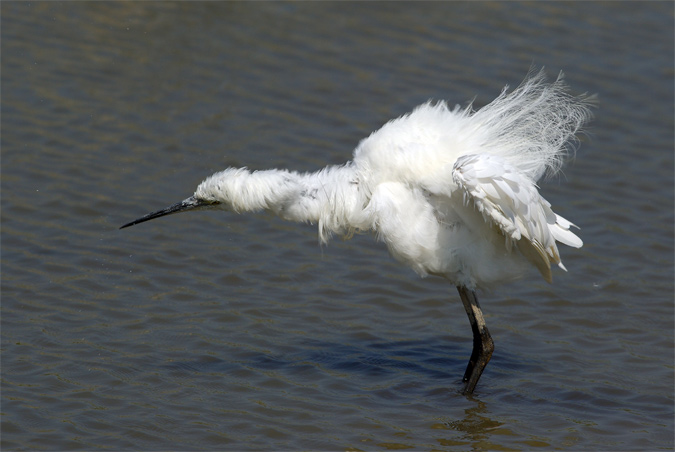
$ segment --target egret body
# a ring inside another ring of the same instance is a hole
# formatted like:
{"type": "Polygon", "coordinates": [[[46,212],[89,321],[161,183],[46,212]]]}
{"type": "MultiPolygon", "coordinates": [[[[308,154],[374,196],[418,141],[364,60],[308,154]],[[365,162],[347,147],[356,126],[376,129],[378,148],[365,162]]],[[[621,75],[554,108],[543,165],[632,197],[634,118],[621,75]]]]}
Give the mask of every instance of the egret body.
{"type": "Polygon", "coordinates": [[[583,243],[572,231],[573,224],[553,212],[549,203],[539,194],[536,182],[546,174],[556,174],[581,128],[590,118],[590,98],[570,96],[561,76],[553,83],[546,82],[543,72],[531,75],[514,91],[505,90],[493,101],[476,112],[470,107],[449,109],[445,103],[426,103],[400,118],[392,120],[360,142],[354,151],[352,160],[341,166],[329,166],[314,173],[300,173],[283,169],[259,171],[229,168],[205,179],[190,198],[164,209],[147,215],[127,224],[123,228],[173,213],[206,209],[220,209],[237,213],[267,210],[286,220],[316,224],[320,241],[326,243],[333,234],[350,237],[355,232],[373,231],[397,260],[412,267],[420,276],[437,275],[447,279],[457,287],[473,331],[473,350],[463,380],[465,393],[472,393],[492,354],[494,346],[476,296],[476,289],[487,288],[522,277],[530,266],[535,266],[547,282],[552,280],[551,265],[556,264],[564,270],[556,242],[577,248],[583,243]]]}

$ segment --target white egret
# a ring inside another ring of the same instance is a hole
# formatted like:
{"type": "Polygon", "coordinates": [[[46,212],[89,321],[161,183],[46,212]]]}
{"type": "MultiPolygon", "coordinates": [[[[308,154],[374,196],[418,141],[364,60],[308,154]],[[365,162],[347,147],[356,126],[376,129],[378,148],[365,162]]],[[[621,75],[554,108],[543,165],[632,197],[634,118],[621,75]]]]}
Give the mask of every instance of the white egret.
{"type": "Polygon", "coordinates": [[[219,209],[236,212],[268,210],[284,219],[317,224],[320,241],[326,243],[334,233],[348,237],[355,232],[373,231],[397,260],[412,267],[419,275],[440,275],[456,285],[472,327],[473,349],[463,380],[465,393],[472,393],[495,348],[474,291],[519,278],[533,264],[550,283],[552,262],[563,268],[556,241],[578,249],[583,243],[570,229],[574,225],[552,211],[550,204],[539,193],[536,183],[545,173],[554,174],[559,170],[580,129],[590,118],[591,99],[586,96],[574,97],[568,93],[561,74],[555,82],[547,83],[543,71],[531,73],[518,88],[509,93],[507,86],[494,101],[477,111],[471,107],[449,109],[444,102],[423,104],[400,118],[392,120],[360,142],[354,151],[352,160],[341,166],[330,166],[313,173],[301,173],[280,169],[260,171],[230,168],[214,174],[203,181],[192,196],[167,208],[144,216],[127,224],[123,228],[173,213],[206,209],[219,209]]]}

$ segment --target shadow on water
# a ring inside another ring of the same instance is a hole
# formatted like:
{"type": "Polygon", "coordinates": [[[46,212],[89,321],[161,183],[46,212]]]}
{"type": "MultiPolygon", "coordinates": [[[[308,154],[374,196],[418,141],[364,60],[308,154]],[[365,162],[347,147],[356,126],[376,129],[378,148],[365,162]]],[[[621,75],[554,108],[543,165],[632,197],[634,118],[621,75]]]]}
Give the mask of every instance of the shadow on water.
{"type": "MultiPolygon", "coordinates": [[[[461,394],[462,378],[471,350],[467,339],[439,336],[422,340],[386,341],[372,341],[367,343],[349,344],[307,339],[298,347],[298,351],[282,354],[250,352],[232,357],[201,356],[197,360],[173,362],[163,367],[176,371],[197,374],[201,373],[220,374],[225,379],[242,371],[273,374],[281,378],[298,378],[301,385],[301,376],[309,371],[320,372],[326,379],[339,378],[371,384],[399,386],[411,381],[419,382],[417,390],[424,386],[430,395],[438,390],[439,384],[452,393],[461,394]]],[[[532,362],[522,360],[522,356],[512,356],[503,351],[492,359],[488,367],[487,379],[495,378],[507,384],[509,379],[526,373],[538,365],[532,362]]]]}
{"type": "Polygon", "coordinates": [[[242,367],[264,371],[276,371],[283,374],[305,366],[314,366],[330,372],[337,372],[350,375],[356,378],[379,378],[404,373],[415,374],[422,378],[454,380],[466,363],[461,357],[465,350],[447,343],[430,344],[426,341],[416,340],[389,342],[376,342],[360,345],[333,343],[315,340],[307,340],[305,348],[297,352],[288,354],[253,354],[246,360],[233,361],[211,357],[203,360],[171,363],[169,367],[178,368],[186,371],[227,373],[242,367]]]}

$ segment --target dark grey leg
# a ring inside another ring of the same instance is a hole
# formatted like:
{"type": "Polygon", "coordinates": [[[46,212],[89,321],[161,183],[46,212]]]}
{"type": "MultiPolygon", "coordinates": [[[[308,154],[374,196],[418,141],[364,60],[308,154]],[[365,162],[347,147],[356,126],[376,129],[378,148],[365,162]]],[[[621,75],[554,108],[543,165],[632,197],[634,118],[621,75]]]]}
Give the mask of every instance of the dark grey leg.
{"type": "Polygon", "coordinates": [[[481,309],[474,291],[458,286],[457,288],[471,324],[473,335],[473,350],[462,381],[465,383],[464,393],[468,395],[472,393],[483,371],[491,358],[494,348],[494,344],[486,325],[481,309]]]}

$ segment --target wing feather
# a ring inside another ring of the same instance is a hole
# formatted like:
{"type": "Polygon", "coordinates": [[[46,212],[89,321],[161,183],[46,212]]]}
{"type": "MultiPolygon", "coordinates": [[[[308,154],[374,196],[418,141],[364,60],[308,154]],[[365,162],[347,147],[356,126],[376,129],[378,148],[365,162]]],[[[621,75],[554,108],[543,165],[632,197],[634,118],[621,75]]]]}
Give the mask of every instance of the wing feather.
{"type": "Polygon", "coordinates": [[[454,181],[464,193],[465,200],[471,200],[486,221],[497,226],[503,235],[516,244],[521,253],[537,267],[547,281],[551,281],[550,265],[552,261],[565,269],[560,260],[556,241],[574,247],[581,247],[584,243],[569,228],[575,225],[551,211],[550,204],[539,194],[537,185],[525,174],[499,156],[488,154],[470,154],[458,158],[453,168],[452,175],[454,181]]]}

